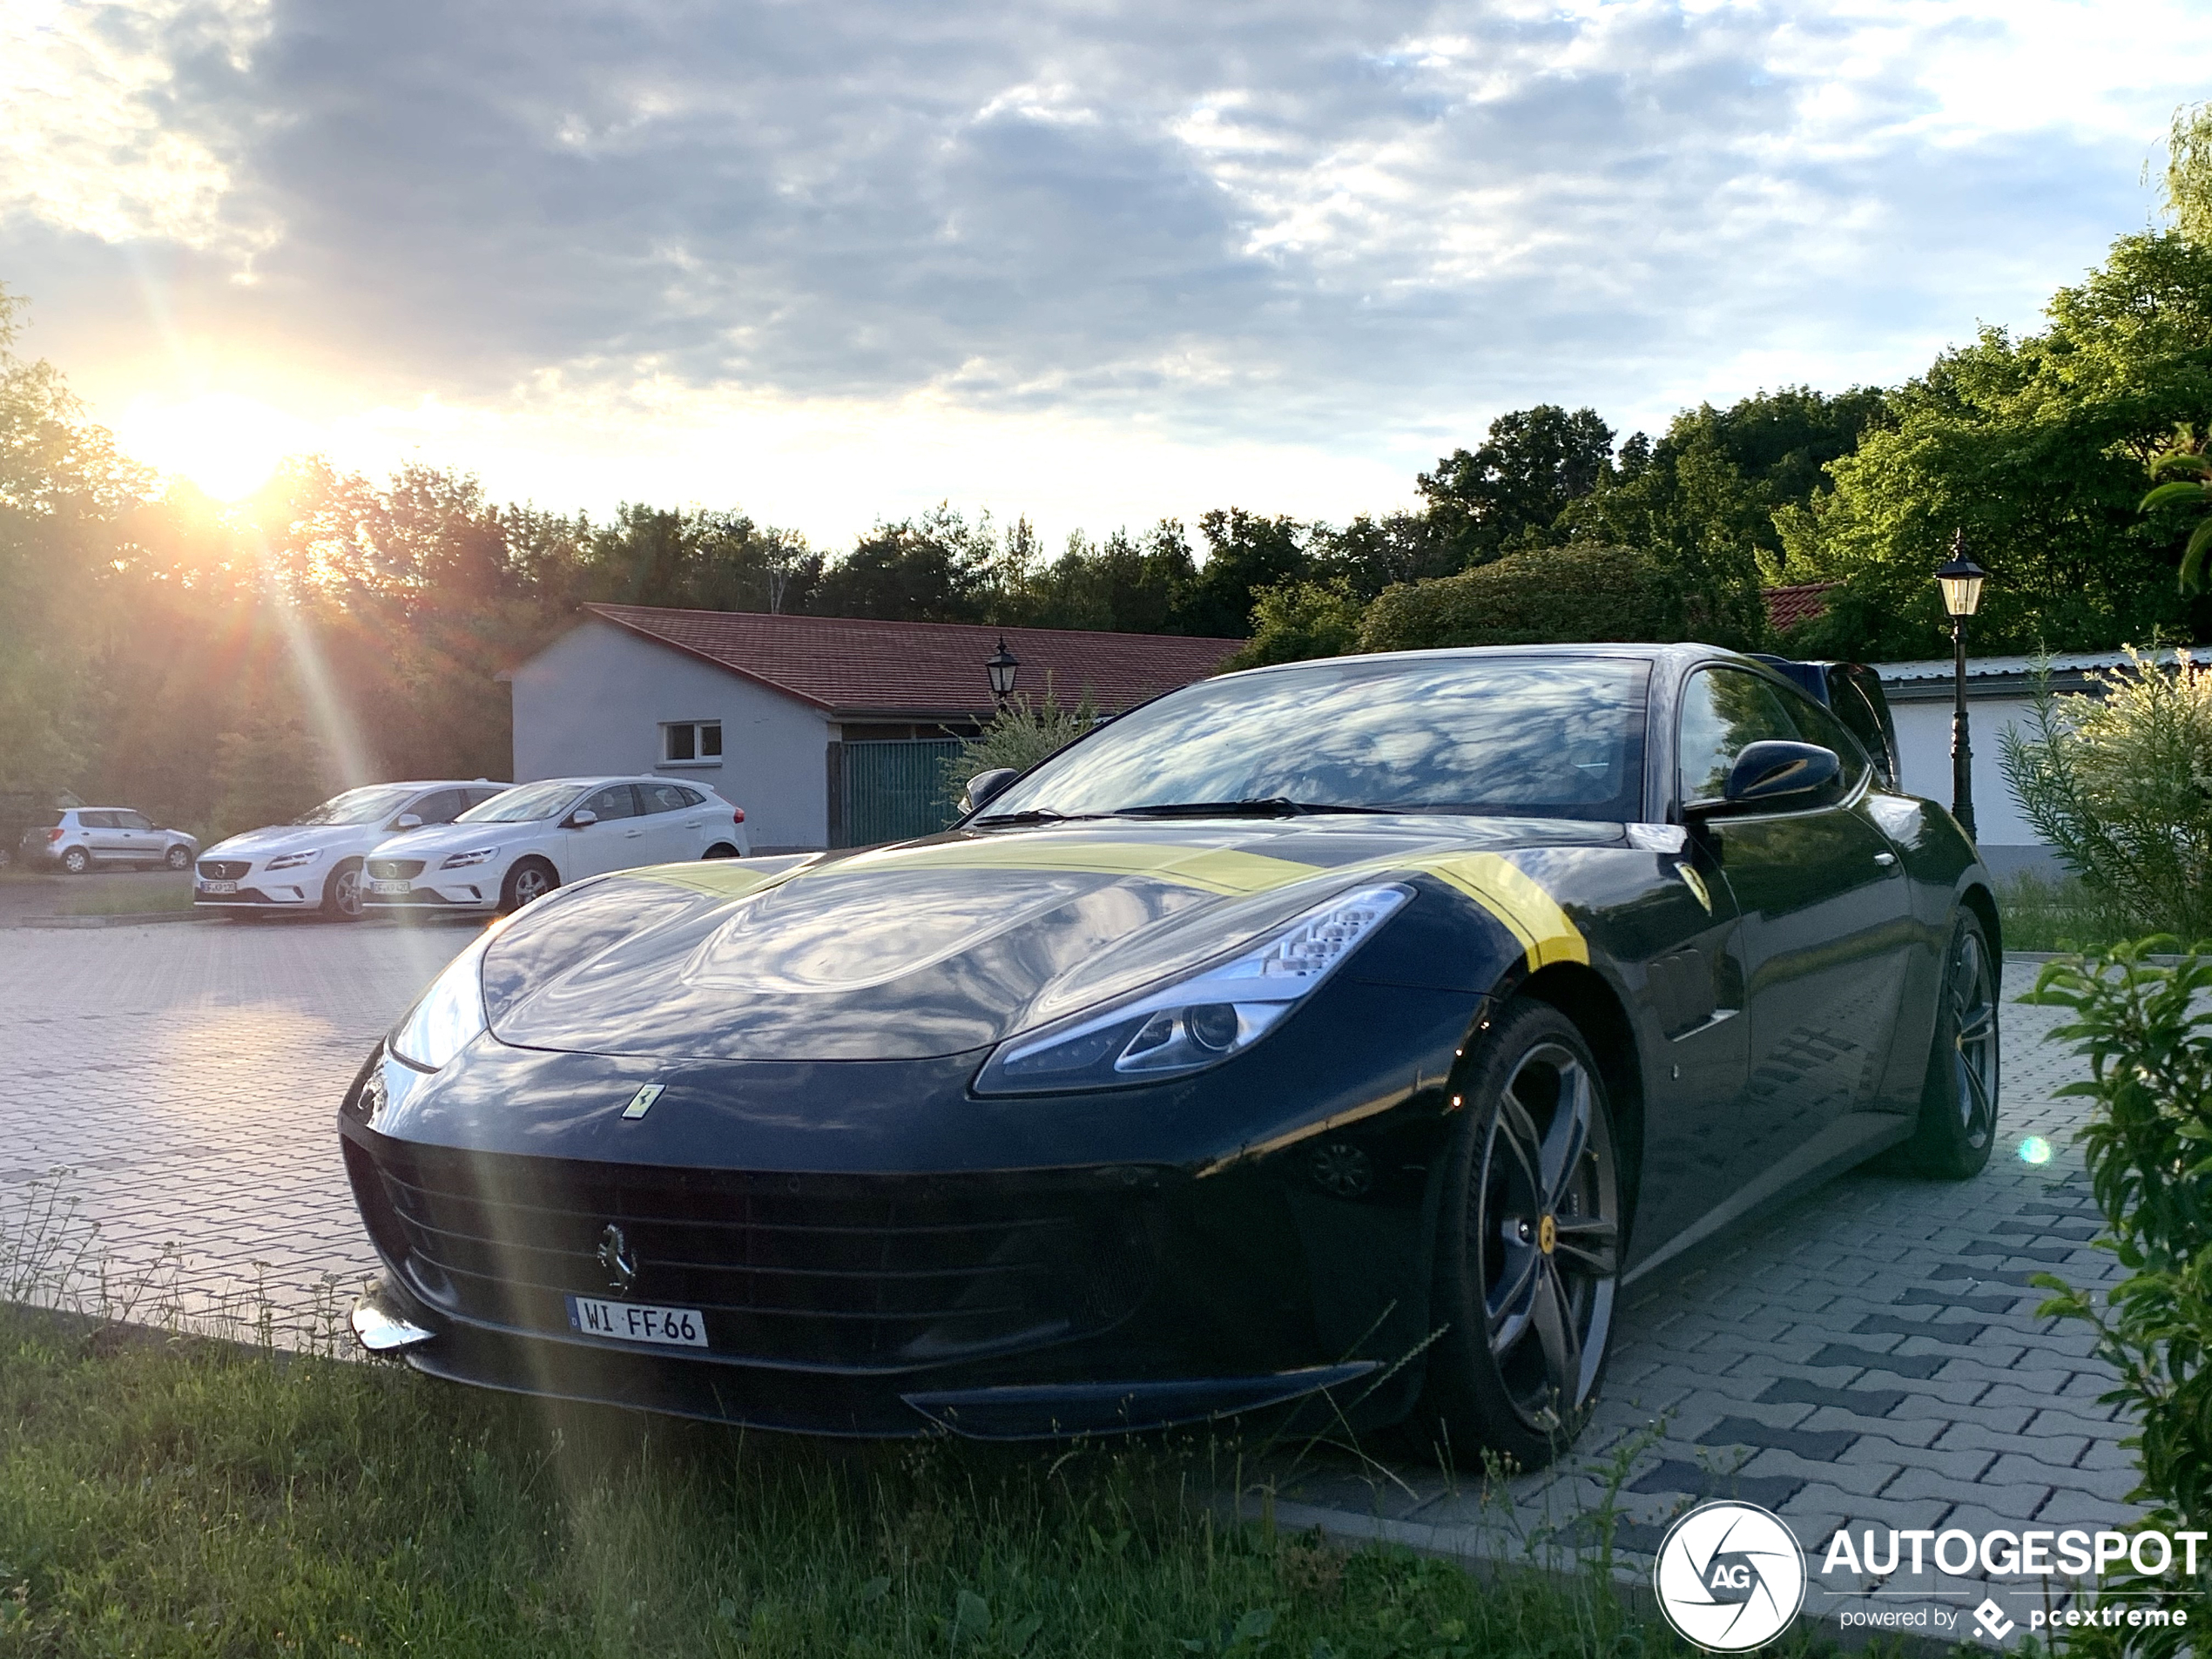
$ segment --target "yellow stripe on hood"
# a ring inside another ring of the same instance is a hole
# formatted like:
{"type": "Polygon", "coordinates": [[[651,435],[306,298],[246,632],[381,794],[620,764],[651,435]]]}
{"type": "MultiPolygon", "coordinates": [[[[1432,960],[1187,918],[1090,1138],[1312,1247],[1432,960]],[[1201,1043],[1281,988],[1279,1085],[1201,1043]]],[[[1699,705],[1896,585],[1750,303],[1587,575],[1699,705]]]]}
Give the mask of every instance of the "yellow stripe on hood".
{"type": "Polygon", "coordinates": [[[842,860],[820,873],[940,869],[1041,870],[1116,876],[1141,875],[1225,896],[1247,896],[1321,873],[1328,867],[1231,849],[1163,844],[1022,837],[998,842],[953,842],[888,848],[842,860]]]}

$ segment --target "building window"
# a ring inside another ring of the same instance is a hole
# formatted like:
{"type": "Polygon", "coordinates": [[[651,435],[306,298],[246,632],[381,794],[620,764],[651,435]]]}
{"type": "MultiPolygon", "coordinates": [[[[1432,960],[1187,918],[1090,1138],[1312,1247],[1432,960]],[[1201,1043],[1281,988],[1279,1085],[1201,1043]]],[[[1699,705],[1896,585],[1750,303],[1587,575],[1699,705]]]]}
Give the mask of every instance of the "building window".
{"type": "Polygon", "coordinates": [[[670,722],[663,724],[662,764],[716,765],[722,760],[722,728],[719,721],[670,722]]]}

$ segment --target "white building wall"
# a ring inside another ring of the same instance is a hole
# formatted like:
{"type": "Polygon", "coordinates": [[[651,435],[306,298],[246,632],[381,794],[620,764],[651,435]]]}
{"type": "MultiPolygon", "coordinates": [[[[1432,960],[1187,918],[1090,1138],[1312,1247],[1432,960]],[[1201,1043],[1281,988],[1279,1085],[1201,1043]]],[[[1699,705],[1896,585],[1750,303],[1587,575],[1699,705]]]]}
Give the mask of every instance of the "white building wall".
{"type": "MultiPolygon", "coordinates": [[[[2023,695],[1975,696],[1970,681],[1968,705],[1973,764],[1973,803],[1979,841],[1986,863],[1999,875],[2021,867],[2050,868],[2054,861],[2020,811],[2000,766],[2002,733],[2017,725],[2026,727],[2033,706],[2023,695]]],[[[1952,790],[1951,748],[1952,701],[1900,701],[1892,690],[1891,709],[1897,730],[1902,785],[1905,791],[1950,806],[1952,790]]]]}
{"type": "Polygon", "coordinates": [[[655,772],[700,781],[744,809],[753,849],[819,848],[827,843],[826,748],[834,729],[821,714],[793,698],[595,618],[589,618],[512,672],[514,780],[602,772],[655,772]],[[660,762],[662,723],[701,719],[722,722],[724,754],[718,765],[660,762]]]}

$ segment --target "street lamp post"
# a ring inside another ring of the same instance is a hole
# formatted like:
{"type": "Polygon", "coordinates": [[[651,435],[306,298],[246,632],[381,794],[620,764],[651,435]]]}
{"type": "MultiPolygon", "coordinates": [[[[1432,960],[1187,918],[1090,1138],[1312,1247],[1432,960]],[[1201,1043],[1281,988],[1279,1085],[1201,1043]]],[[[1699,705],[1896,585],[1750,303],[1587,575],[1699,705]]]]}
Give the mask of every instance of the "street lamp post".
{"type": "Polygon", "coordinates": [[[1014,691],[1021,660],[1008,650],[1004,638],[1001,635],[995,654],[987,659],[985,664],[995,703],[1001,707],[1014,691]]]}
{"type": "Polygon", "coordinates": [[[1954,530],[1951,559],[1934,571],[1946,610],[1951,617],[1954,657],[1954,709],[1952,734],[1953,814],[1971,840],[1976,838],[1976,829],[1972,795],[1971,748],[1966,686],[1965,620],[1975,614],[1987,573],[1966,554],[1962,530],[1954,530]]]}

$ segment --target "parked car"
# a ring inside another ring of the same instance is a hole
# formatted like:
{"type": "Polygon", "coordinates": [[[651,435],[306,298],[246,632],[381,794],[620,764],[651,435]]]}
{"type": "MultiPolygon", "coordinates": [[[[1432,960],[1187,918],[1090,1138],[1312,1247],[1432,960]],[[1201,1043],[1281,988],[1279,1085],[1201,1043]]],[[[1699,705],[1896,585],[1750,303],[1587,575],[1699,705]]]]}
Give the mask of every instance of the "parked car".
{"type": "Polygon", "coordinates": [[[352,1315],[362,1342],[456,1381],[785,1429],[839,1434],[1043,1437],[1190,1422],[1330,1393],[1314,1421],[1357,1428],[1408,1422],[1470,1463],[1486,1447],[1534,1468],[1570,1446],[1597,1397],[1622,1291],[1738,1218],[1879,1154],[1928,1177],[1967,1178],[1990,1158],[1997,1123],[2000,921],[1987,871],[1942,806],[1893,792],[1845,724],[1766,665],[1705,645],[1587,645],[1418,652],[1287,664],[1199,681],[1098,726],[1027,772],[972,779],[973,813],[942,834],[879,848],[607,877],[550,897],[462,951],[376,1049],[341,1103],[343,1157],[384,1277],[352,1315]]]}
{"type": "Polygon", "coordinates": [[[415,780],[364,786],[335,796],[286,824],[269,826],[229,838],[207,851],[198,861],[194,906],[239,914],[314,911],[339,920],[357,920],[362,910],[362,872],[366,855],[394,833],[449,823],[462,813],[506,792],[510,785],[481,778],[471,780],[415,780]]]}
{"type": "Polygon", "coordinates": [[[65,808],[51,813],[47,823],[25,831],[19,844],[27,866],[44,865],[79,875],[98,867],[165,867],[181,871],[191,863],[198,846],[197,839],[182,832],[154,825],[145,814],[127,807],[84,807],[65,808]]]}
{"type": "Polygon", "coordinates": [[[391,838],[377,846],[368,860],[368,904],[380,907],[509,912],[579,878],[655,864],[744,856],[750,851],[742,812],[705,785],[640,776],[561,779],[520,786],[442,828],[425,827],[391,838]]]}

